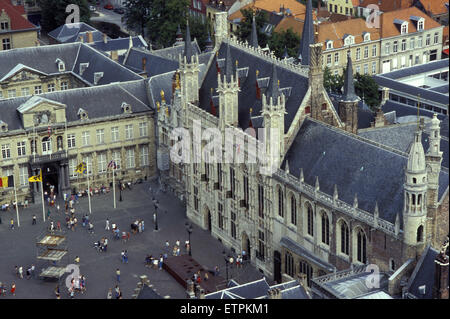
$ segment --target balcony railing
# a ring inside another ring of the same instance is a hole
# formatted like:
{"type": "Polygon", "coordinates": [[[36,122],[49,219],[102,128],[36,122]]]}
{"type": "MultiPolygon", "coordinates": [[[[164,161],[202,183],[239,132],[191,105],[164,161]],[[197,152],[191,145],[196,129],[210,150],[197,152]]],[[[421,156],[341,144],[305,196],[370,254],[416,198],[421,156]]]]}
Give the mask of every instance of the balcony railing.
{"type": "Polygon", "coordinates": [[[60,151],[49,154],[43,155],[32,155],[30,156],[30,160],[31,164],[41,164],[55,161],[60,160],[67,159],[67,155],[66,151],[60,151]]]}

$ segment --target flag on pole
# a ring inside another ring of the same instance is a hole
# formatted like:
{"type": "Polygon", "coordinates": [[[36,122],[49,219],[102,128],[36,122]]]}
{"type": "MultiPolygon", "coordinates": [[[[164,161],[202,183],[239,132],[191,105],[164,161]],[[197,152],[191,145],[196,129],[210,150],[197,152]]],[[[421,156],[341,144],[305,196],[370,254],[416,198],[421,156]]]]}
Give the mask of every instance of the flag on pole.
{"type": "Polygon", "coordinates": [[[81,174],[85,174],[87,171],[86,163],[83,162],[79,164],[76,168],[76,172],[81,174]]]}
{"type": "Polygon", "coordinates": [[[117,169],[117,166],[114,160],[111,160],[108,165],[107,167],[110,168],[117,169]]]}
{"type": "Polygon", "coordinates": [[[14,179],[12,174],[11,176],[1,177],[0,178],[0,188],[13,187],[14,187],[14,179]]]}

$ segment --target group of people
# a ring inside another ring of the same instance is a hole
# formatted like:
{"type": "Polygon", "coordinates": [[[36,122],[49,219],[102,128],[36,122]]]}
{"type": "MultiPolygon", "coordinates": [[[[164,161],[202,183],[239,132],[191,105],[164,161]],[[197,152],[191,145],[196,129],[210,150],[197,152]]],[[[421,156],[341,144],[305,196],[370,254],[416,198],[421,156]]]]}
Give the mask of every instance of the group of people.
{"type": "Polygon", "coordinates": [[[153,269],[157,269],[161,270],[163,269],[164,259],[167,258],[167,254],[160,254],[159,258],[155,258],[151,255],[147,255],[145,260],[146,262],[146,266],[148,267],[152,267],[153,269]]]}
{"type": "MultiPolygon", "coordinates": [[[[174,245],[172,251],[172,255],[175,256],[180,256],[181,252],[180,246],[180,242],[181,241],[177,240],[174,245]]],[[[186,252],[189,252],[190,248],[190,244],[188,240],[186,240],[185,243],[185,248],[186,252]]],[[[167,240],[165,244],[167,252],[168,253],[170,249],[170,244],[168,240],[167,240]]]]}
{"type": "MultiPolygon", "coordinates": [[[[114,289],[114,295],[115,299],[122,299],[122,293],[118,285],[116,285],[114,289]]],[[[110,288],[107,295],[107,299],[113,299],[113,293],[112,288],[110,288]]]]}
{"type": "MultiPolygon", "coordinates": [[[[30,278],[34,277],[35,269],[35,267],[33,263],[31,266],[26,268],[25,275],[26,279],[30,279],[30,278]]],[[[23,279],[24,277],[24,270],[22,266],[15,266],[15,273],[18,278],[23,279]]]]}
{"type": "Polygon", "coordinates": [[[133,233],[133,234],[140,233],[144,231],[144,220],[137,220],[131,224],[131,229],[133,233]]]}
{"type": "MultiPolygon", "coordinates": [[[[1,282],[0,283],[0,296],[5,296],[7,292],[8,288],[1,282]]],[[[13,282],[10,287],[10,291],[11,295],[15,296],[16,288],[16,286],[14,282],[13,282]]]]}
{"type": "MultiPolygon", "coordinates": [[[[71,280],[70,287],[68,287],[68,292],[71,298],[73,299],[75,295],[75,292],[80,292],[83,294],[86,290],[86,279],[83,274],[78,276],[74,276],[71,280]]],[[[57,291],[55,291],[55,293],[58,300],[60,298],[59,291],[59,287],[57,287],[57,291]]]]}
{"type": "Polygon", "coordinates": [[[94,246],[98,251],[102,252],[106,252],[107,250],[108,243],[108,239],[106,237],[102,237],[99,241],[94,243],[94,246]]]}

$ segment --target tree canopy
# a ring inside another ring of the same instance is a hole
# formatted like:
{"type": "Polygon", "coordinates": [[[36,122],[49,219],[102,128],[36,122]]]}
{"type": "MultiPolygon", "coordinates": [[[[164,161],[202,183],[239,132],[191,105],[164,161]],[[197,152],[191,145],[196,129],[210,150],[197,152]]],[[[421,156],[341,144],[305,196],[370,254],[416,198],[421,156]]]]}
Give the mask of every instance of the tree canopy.
{"type": "Polygon", "coordinates": [[[299,49],[300,40],[300,36],[294,32],[290,29],[279,32],[273,32],[272,35],[268,41],[269,48],[273,51],[278,58],[282,58],[286,48],[289,56],[294,57],[296,56],[299,49]]]}
{"type": "Polygon", "coordinates": [[[66,24],[66,19],[71,13],[66,13],[66,7],[71,4],[78,5],[79,9],[80,17],[80,22],[89,23],[90,19],[90,15],[89,4],[87,0],[60,0],[56,1],[52,0],[37,0],[37,4],[39,5],[42,10],[41,19],[41,26],[43,30],[47,31],[51,31],[62,25],[66,24]]]}
{"type": "Polygon", "coordinates": [[[251,9],[244,9],[240,11],[242,12],[243,18],[239,25],[239,29],[235,33],[239,40],[244,41],[250,41],[250,37],[252,29],[253,14],[255,14],[255,19],[258,39],[259,47],[265,47],[267,43],[268,39],[267,35],[261,31],[265,23],[267,23],[268,19],[267,13],[263,11],[258,11],[251,9]]]}
{"type": "Polygon", "coordinates": [[[370,107],[372,111],[376,111],[380,105],[381,99],[380,101],[379,87],[375,80],[369,75],[362,75],[358,73],[355,76],[355,93],[370,107]]]}

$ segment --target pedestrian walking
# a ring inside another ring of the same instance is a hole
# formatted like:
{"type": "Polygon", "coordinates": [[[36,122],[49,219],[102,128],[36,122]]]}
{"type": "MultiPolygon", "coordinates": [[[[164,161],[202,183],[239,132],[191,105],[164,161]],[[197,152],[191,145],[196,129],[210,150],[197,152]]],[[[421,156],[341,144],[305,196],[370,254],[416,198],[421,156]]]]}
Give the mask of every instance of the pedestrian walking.
{"type": "Polygon", "coordinates": [[[33,263],[30,269],[31,271],[31,277],[35,278],[34,277],[35,266],[33,263]]]}
{"type": "Polygon", "coordinates": [[[124,264],[125,262],[127,265],[128,261],[128,253],[126,249],[124,252],[124,257],[123,255],[124,260],[124,264]]]}
{"type": "Polygon", "coordinates": [[[180,242],[181,241],[177,240],[175,245],[178,246],[180,246],[180,242]]]}
{"type": "Polygon", "coordinates": [[[79,256],[76,256],[74,260],[75,263],[79,264],[80,260],[79,256]]]}
{"type": "Polygon", "coordinates": [[[112,290],[110,287],[107,294],[107,299],[112,299],[112,290]]]}
{"type": "Polygon", "coordinates": [[[121,252],[121,262],[124,263],[125,257],[124,259],[125,252],[123,249],[121,252]]]}
{"type": "Polygon", "coordinates": [[[12,231],[14,228],[14,221],[12,218],[10,221],[10,227],[12,231]]]}
{"type": "Polygon", "coordinates": [[[220,271],[219,266],[216,265],[214,269],[214,276],[218,276],[220,271]]]}
{"type": "Polygon", "coordinates": [[[106,220],[105,230],[109,231],[110,229],[110,223],[108,217],[106,220]]]}
{"type": "Polygon", "coordinates": [[[61,231],[61,225],[60,221],[57,221],[57,230],[60,231],[61,231]]]}
{"type": "Polygon", "coordinates": [[[55,293],[56,299],[60,299],[60,292],[59,285],[56,285],[55,289],[55,293]]]}
{"type": "Polygon", "coordinates": [[[14,297],[15,296],[16,288],[16,286],[14,282],[13,282],[11,286],[11,293],[14,297]]]}
{"type": "Polygon", "coordinates": [[[209,277],[208,273],[206,272],[205,271],[204,277],[204,281],[208,281],[209,277]]]}
{"type": "Polygon", "coordinates": [[[163,257],[161,253],[159,260],[159,270],[162,270],[163,264],[163,257]]]}
{"type": "Polygon", "coordinates": [[[166,246],[166,250],[169,251],[169,247],[170,247],[169,241],[166,240],[165,245],[166,246]]]}
{"type": "Polygon", "coordinates": [[[60,210],[60,205],[58,203],[57,207],[57,211],[59,214],[60,210]]]}
{"type": "Polygon", "coordinates": [[[121,294],[121,293],[120,289],[118,285],[116,285],[115,290],[115,298],[118,299],[120,298],[121,294]]]}
{"type": "Polygon", "coordinates": [[[103,249],[105,253],[107,250],[108,243],[108,239],[106,238],[104,238],[104,244],[103,244],[104,246],[103,249]]]}
{"type": "Polygon", "coordinates": [[[23,268],[21,265],[18,270],[20,279],[23,279],[23,268]]]}
{"type": "Polygon", "coordinates": [[[120,277],[121,273],[119,268],[117,268],[116,272],[116,276],[117,282],[121,283],[120,282],[120,277]]]}
{"type": "Polygon", "coordinates": [[[36,215],[33,215],[32,220],[32,225],[36,225],[36,224],[37,218],[36,220],[36,215]]]}
{"type": "Polygon", "coordinates": [[[31,269],[29,268],[27,268],[26,273],[26,278],[28,281],[31,277],[31,269]]]}
{"type": "Polygon", "coordinates": [[[144,220],[141,221],[142,233],[144,230],[144,220]]]}

